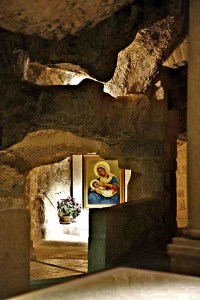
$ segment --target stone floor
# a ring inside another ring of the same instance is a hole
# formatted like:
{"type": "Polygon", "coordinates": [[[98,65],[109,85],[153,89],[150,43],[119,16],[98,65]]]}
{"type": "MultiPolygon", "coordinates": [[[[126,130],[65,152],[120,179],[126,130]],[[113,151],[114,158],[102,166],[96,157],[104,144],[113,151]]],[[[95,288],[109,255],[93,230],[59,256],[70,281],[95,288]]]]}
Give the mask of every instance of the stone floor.
{"type": "MultiPolygon", "coordinates": [[[[45,241],[40,244],[34,246],[34,251],[36,256],[36,260],[31,260],[31,289],[33,290],[43,288],[58,283],[64,282],[87,275],[88,267],[88,244],[80,242],[69,242],[49,241],[45,241]]],[[[123,266],[127,267],[170,272],[170,261],[166,249],[166,245],[157,245],[157,247],[148,248],[133,253],[122,260],[119,260],[119,266],[123,266]]]]}
{"type": "Polygon", "coordinates": [[[31,288],[34,289],[42,288],[47,286],[61,282],[67,281],[87,274],[88,264],[88,244],[84,243],[73,243],[67,242],[49,241],[45,241],[40,244],[34,246],[35,256],[36,254],[36,260],[31,260],[30,266],[31,270],[31,288]]]}

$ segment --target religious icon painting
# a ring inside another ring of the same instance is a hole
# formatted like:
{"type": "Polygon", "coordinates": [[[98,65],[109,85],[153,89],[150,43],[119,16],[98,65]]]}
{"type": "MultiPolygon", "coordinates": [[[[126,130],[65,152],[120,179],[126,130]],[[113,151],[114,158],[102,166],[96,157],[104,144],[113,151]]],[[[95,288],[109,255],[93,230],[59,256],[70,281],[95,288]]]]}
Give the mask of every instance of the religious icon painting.
{"type": "Polygon", "coordinates": [[[121,170],[118,166],[118,160],[103,160],[100,156],[96,155],[85,155],[84,158],[84,208],[95,208],[108,207],[114,205],[119,204],[124,202],[124,170],[121,170]]]}

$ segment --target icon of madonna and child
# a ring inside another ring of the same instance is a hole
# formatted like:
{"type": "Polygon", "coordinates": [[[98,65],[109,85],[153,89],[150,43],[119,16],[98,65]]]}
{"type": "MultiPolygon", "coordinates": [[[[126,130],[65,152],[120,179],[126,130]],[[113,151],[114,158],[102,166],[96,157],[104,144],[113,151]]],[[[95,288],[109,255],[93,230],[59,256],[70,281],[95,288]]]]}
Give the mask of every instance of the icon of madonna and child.
{"type": "Polygon", "coordinates": [[[88,204],[91,205],[97,205],[97,206],[102,204],[104,206],[103,204],[107,205],[110,204],[110,205],[119,204],[123,200],[119,198],[122,197],[122,193],[120,191],[121,172],[122,172],[118,167],[118,165],[116,168],[117,162],[118,161],[112,161],[111,161],[110,165],[107,161],[101,160],[94,164],[93,171],[88,182],[88,204]],[[112,172],[111,166],[113,167],[113,162],[115,162],[115,171],[112,172]],[[114,173],[118,173],[119,174],[114,174],[114,173]]]}

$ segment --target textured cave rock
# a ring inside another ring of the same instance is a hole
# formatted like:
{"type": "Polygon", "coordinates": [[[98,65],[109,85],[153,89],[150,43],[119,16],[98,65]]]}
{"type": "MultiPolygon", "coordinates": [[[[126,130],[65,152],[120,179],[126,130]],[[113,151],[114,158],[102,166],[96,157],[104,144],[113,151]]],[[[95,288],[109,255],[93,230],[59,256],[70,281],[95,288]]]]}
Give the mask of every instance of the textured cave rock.
{"type": "MultiPolygon", "coordinates": [[[[20,51],[29,58],[31,63],[39,63],[44,65],[66,63],[78,65],[85,70],[93,77],[100,81],[106,82],[111,79],[116,68],[114,77],[108,85],[113,95],[117,96],[135,92],[139,93],[145,91],[158,71],[160,66],[167,58],[174,49],[180,44],[186,33],[187,21],[186,8],[187,4],[187,0],[170,1],[164,0],[160,5],[155,1],[147,1],[143,2],[124,2],[124,6],[119,5],[119,9],[115,12],[107,16],[107,18],[90,26],[83,26],[81,30],[75,33],[66,35],[61,40],[48,40],[36,34],[15,33],[1,29],[1,63],[5,66],[6,62],[11,63],[13,52],[20,51]],[[124,50],[118,56],[117,68],[116,69],[117,56],[120,50],[124,50]]],[[[21,21],[21,16],[17,16],[21,21]]]]}
{"type": "Polygon", "coordinates": [[[122,7],[128,4],[135,2],[135,0],[120,0],[116,1],[112,0],[97,0],[93,1],[89,0],[61,0],[57,1],[51,0],[44,0],[40,1],[36,0],[30,1],[24,0],[20,1],[10,0],[2,0],[0,3],[0,26],[11,31],[24,33],[30,35],[36,34],[46,39],[61,39],[68,35],[72,35],[87,27],[91,27],[103,20],[107,18],[122,7]]]}
{"type": "Polygon", "coordinates": [[[109,91],[110,94],[115,97],[120,95],[124,95],[132,93],[145,93],[150,86],[152,81],[158,72],[162,64],[173,50],[181,43],[187,32],[187,1],[181,0],[176,1],[168,1],[168,4],[164,1],[157,11],[154,7],[146,7],[144,10],[144,16],[145,20],[141,27],[132,43],[124,50],[121,51],[118,56],[117,66],[113,77],[105,86],[105,91],[109,91]]]}
{"type": "Polygon", "coordinates": [[[74,154],[101,153],[102,157],[107,155],[105,154],[110,152],[109,146],[103,142],[77,136],[69,132],[58,130],[48,129],[50,130],[42,130],[28,134],[23,140],[11,147],[3,151],[0,151],[0,164],[15,165],[16,168],[22,172],[29,170],[42,165],[46,165],[58,162],[74,154]]]}
{"type": "MultiPolygon", "coordinates": [[[[50,65],[42,65],[38,63],[34,63],[28,62],[28,63],[24,70],[23,75],[23,79],[36,84],[41,85],[77,85],[84,79],[89,78],[95,80],[97,80],[89,75],[87,70],[85,70],[80,67],[79,66],[67,63],[50,65]]],[[[187,64],[188,60],[188,36],[172,53],[168,58],[163,64],[164,67],[175,68],[173,69],[183,66],[187,64]]],[[[104,86],[105,86],[104,90],[110,93],[109,86],[110,83],[105,83],[104,86]]]]}
{"type": "Polygon", "coordinates": [[[4,96],[0,105],[0,109],[2,130],[1,142],[2,149],[12,145],[22,139],[27,133],[38,130],[45,129],[57,129],[69,131],[80,136],[95,138],[109,143],[115,143],[125,138],[131,138],[143,135],[144,129],[148,126],[149,120],[149,99],[144,95],[130,95],[116,99],[103,92],[103,85],[87,79],[77,86],[57,87],[40,87],[25,83],[23,84],[10,81],[10,86],[4,86],[4,96]]]}
{"type": "Polygon", "coordinates": [[[19,171],[5,164],[1,164],[0,167],[0,183],[1,197],[11,197],[16,198],[22,195],[24,191],[24,186],[25,182],[24,177],[23,175],[19,173],[19,171]]]}
{"type": "MultiPolygon", "coordinates": [[[[89,75],[87,70],[85,70],[78,66],[66,63],[62,64],[46,65],[42,65],[38,63],[31,63],[29,62],[25,70],[24,75],[24,79],[30,82],[40,85],[77,85],[84,79],[89,78],[95,80],[95,78],[93,78],[89,75]]],[[[171,68],[177,68],[186,65],[188,61],[188,36],[172,53],[168,58],[163,64],[163,66],[171,68]]],[[[110,85],[105,83],[105,90],[110,85]]]]}
{"type": "Polygon", "coordinates": [[[10,165],[15,166],[19,172],[23,173],[34,168],[42,165],[46,165],[58,162],[74,154],[80,154],[82,155],[90,153],[96,153],[105,159],[115,159],[119,161],[119,165],[121,168],[134,169],[134,171],[140,173],[145,171],[148,172],[157,172],[166,168],[166,167],[162,159],[164,147],[163,146],[163,142],[155,139],[150,141],[129,139],[124,140],[123,143],[119,143],[112,145],[110,145],[104,142],[92,139],[80,137],[69,132],[49,129],[50,130],[42,130],[28,134],[23,140],[13,146],[2,151],[0,151],[0,164],[10,165]]]}
{"type": "MultiPolygon", "coordinates": [[[[83,79],[88,78],[95,80],[95,78],[92,78],[88,73],[88,71],[81,68],[79,66],[66,63],[62,64],[46,65],[42,65],[38,63],[33,63],[29,62],[25,71],[24,78],[28,81],[40,85],[76,85],[80,83],[83,79]]],[[[186,65],[188,62],[188,36],[172,53],[163,64],[163,66],[171,68],[177,68],[186,65]]],[[[110,86],[105,83],[105,89],[110,86]]]]}
{"type": "Polygon", "coordinates": [[[89,72],[89,74],[101,81],[107,81],[112,77],[116,64],[117,55],[119,51],[131,43],[137,31],[140,22],[141,6],[136,4],[134,5],[129,4],[117,11],[107,18],[91,27],[86,26],[75,34],[67,35],[60,40],[51,40],[45,39],[35,34],[28,35],[16,32],[16,33],[1,28],[1,36],[0,63],[4,69],[7,63],[7,65],[13,64],[13,53],[22,52],[24,56],[27,56],[31,62],[38,62],[45,65],[53,64],[68,63],[78,65],[89,72]]]}
{"type": "Polygon", "coordinates": [[[177,68],[186,65],[188,62],[188,51],[189,41],[187,36],[184,41],[177,47],[163,64],[163,66],[169,67],[172,68],[177,68]]]}
{"type": "Polygon", "coordinates": [[[42,65],[38,63],[28,63],[26,70],[24,73],[24,79],[32,83],[40,85],[77,85],[84,79],[88,78],[92,78],[87,72],[87,71],[83,69],[78,66],[70,64],[58,64],[46,66],[42,65]]]}

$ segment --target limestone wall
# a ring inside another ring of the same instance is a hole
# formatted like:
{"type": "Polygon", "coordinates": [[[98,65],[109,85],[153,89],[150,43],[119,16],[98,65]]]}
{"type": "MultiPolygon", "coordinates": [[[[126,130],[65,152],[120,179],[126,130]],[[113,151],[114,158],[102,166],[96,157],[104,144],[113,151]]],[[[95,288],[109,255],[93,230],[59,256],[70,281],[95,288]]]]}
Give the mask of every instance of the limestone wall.
{"type": "Polygon", "coordinates": [[[41,240],[41,238],[49,239],[53,236],[61,232],[59,226],[60,226],[57,214],[57,201],[63,197],[70,195],[71,181],[71,159],[67,158],[59,163],[52,164],[39,167],[35,168],[31,171],[27,177],[25,193],[29,203],[29,207],[31,215],[31,237],[34,242],[37,242],[41,240]]]}

